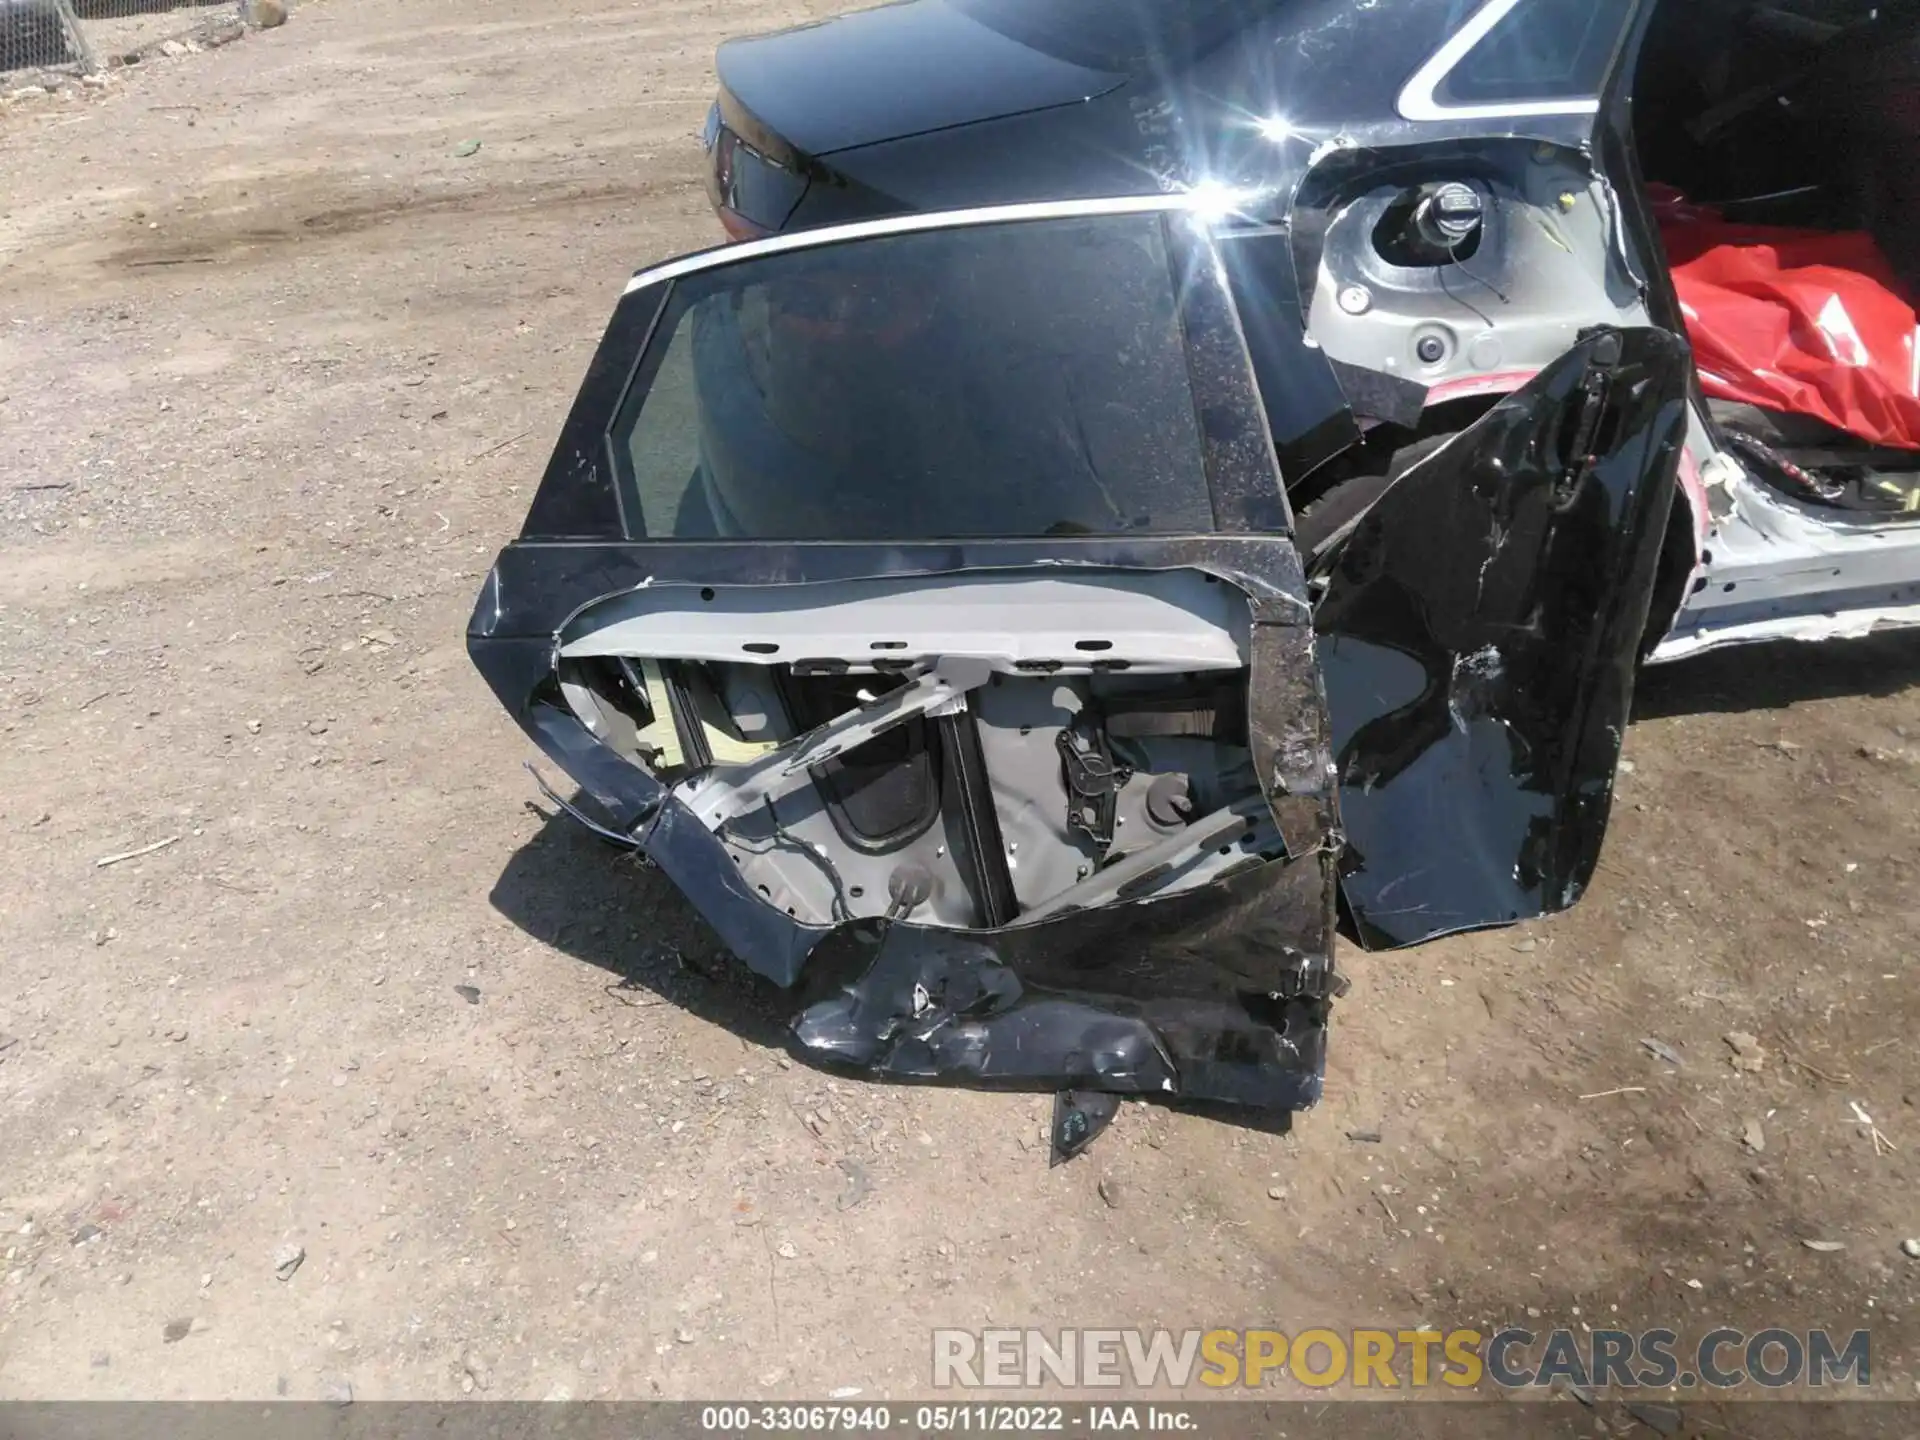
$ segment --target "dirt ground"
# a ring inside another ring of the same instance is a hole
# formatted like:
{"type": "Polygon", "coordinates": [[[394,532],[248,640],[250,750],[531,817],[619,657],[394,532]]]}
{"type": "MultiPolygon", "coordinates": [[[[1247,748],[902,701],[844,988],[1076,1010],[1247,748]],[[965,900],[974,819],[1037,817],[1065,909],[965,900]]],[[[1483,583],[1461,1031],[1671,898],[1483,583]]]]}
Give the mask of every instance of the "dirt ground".
{"type": "Polygon", "coordinates": [[[1920,639],[1730,653],[1645,677],[1612,837],[1594,889],[1568,917],[1390,956],[1347,951],[1325,1103],[1280,1136],[1132,1104],[1084,1159],[1047,1168],[1044,1098],[852,1083],[785,1059],[777,999],[742,981],[667,886],[532,806],[526,746],[466,664],[462,630],[482,573],[514,529],[618,287],[637,265],[715,240],[696,147],[719,39],[827,13],[827,2],[309,0],[286,26],[206,54],[154,59],[71,101],[43,96],[0,111],[0,1008],[0,1396],[31,1397],[630,1397],[924,1394],[934,1325],[1546,1325],[1872,1327],[1875,1394],[1915,1395],[1920,1268],[1898,1246],[1920,1231],[1920,996],[1911,941],[1920,928],[1920,639]],[[1736,1070],[1729,1032],[1758,1037],[1763,1068],[1736,1070]],[[282,1245],[304,1247],[297,1274],[275,1278],[282,1245]]]}

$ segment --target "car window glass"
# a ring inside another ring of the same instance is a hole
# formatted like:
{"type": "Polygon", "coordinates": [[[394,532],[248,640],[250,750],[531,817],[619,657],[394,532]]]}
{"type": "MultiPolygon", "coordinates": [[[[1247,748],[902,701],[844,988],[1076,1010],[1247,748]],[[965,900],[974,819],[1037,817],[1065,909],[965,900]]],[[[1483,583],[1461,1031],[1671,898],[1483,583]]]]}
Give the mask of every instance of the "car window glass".
{"type": "Polygon", "coordinates": [[[1521,0],[1518,5],[1452,69],[1441,90],[1442,102],[1457,105],[1593,97],[1603,85],[1619,28],[1620,7],[1591,0],[1521,0]]]}
{"type": "Polygon", "coordinates": [[[738,262],[679,281],[637,373],[653,377],[627,397],[613,425],[614,451],[648,537],[855,540],[1210,532],[1214,522],[1161,219],[1151,214],[970,226],[844,242],[738,262]]]}

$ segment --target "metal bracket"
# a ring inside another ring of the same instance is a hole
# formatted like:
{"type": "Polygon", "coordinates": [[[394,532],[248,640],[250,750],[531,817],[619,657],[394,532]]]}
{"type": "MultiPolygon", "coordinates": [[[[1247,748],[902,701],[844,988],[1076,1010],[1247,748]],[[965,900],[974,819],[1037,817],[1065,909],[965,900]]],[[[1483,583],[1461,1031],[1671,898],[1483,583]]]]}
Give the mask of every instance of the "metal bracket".
{"type": "Polygon", "coordinates": [[[1059,732],[1056,742],[1062,758],[1067,800],[1067,823],[1069,830],[1079,831],[1105,849],[1113,844],[1118,795],[1133,775],[1131,768],[1114,761],[1104,730],[1083,714],[1059,732]]]}
{"type": "Polygon", "coordinates": [[[1266,800],[1256,795],[1206,817],[1153,846],[1127,855],[1021,914],[1019,924],[1032,923],[1062,912],[1149,897],[1215,846],[1236,844],[1250,835],[1255,842],[1249,853],[1256,853],[1263,845],[1279,841],[1266,800]]]}
{"type": "Polygon", "coordinates": [[[716,766],[677,785],[673,791],[709,829],[713,829],[810,780],[807,772],[913,718],[938,711],[988,682],[994,670],[988,661],[969,658],[941,659],[906,685],[785,744],[758,759],[739,765],[716,766]]]}

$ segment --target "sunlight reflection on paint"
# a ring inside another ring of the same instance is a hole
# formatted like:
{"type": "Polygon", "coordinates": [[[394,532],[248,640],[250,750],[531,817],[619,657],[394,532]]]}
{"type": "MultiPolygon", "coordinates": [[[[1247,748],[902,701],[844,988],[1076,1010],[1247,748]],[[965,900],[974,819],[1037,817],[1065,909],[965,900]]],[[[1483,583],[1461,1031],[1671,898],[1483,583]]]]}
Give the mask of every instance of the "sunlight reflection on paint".
{"type": "Polygon", "coordinates": [[[1217,220],[1242,210],[1250,197],[1249,192],[1236,189],[1214,180],[1202,180],[1189,187],[1185,193],[1190,211],[1202,219],[1217,220]]]}

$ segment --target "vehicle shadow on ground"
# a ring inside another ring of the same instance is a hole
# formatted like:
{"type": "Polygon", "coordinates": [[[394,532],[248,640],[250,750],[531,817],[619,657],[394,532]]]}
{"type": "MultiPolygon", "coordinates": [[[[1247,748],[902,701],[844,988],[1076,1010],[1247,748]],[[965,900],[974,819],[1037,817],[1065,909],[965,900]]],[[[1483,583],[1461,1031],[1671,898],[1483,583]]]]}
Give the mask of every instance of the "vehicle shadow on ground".
{"type": "Polygon", "coordinates": [[[608,991],[628,1004],[672,1003],[755,1044],[784,1048],[788,1005],[778,991],[732,960],[704,922],[666,877],[590,834],[567,816],[538,811],[546,819],[541,829],[510,858],[488,897],[496,911],[535,939],[611,974],[608,991]]]}
{"type": "Polygon", "coordinates": [[[1737,647],[1646,669],[1638,680],[1632,716],[1638,721],[1694,714],[1776,710],[1800,702],[1860,696],[1887,697],[1920,685],[1920,631],[1903,631],[1850,640],[1817,643],[1787,642],[1737,647]]]}

